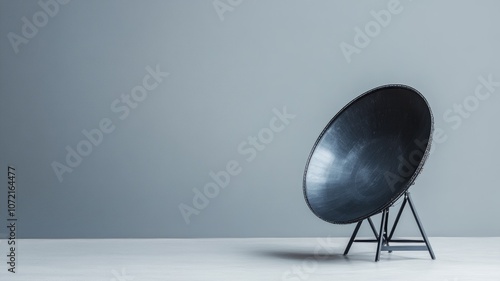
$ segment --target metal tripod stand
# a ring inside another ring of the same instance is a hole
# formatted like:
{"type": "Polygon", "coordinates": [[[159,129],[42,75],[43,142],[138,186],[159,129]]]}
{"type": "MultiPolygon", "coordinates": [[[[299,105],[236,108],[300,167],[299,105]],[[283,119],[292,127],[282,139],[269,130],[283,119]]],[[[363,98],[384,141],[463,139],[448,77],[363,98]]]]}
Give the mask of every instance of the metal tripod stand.
{"type": "Polygon", "coordinates": [[[390,253],[393,251],[428,251],[432,259],[434,260],[435,256],[427,236],[421,223],[418,215],[410,196],[410,192],[405,192],[403,201],[390,232],[388,233],[389,207],[383,210],[381,220],[380,229],[378,233],[376,229],[371,217],[367,218],[374,235],[376,239],[356,239],[356,236],[362,224],[363,220],[358,222],[344,252],[344,256],[348,254],[353,242],[366,242],[377,243],[377,249],[375,258],[375,262],[379,261],[381,251],[387,251],[390,253]],[[407,203],[409,205],[417,224],[423,239],[422,240],[402,239],[392,239],[393,235],[402,213],[407,203]],[[414,245],[404,246],[390,246],[389,243],[425,243],[425,246],[418,246],[414,245]]]}

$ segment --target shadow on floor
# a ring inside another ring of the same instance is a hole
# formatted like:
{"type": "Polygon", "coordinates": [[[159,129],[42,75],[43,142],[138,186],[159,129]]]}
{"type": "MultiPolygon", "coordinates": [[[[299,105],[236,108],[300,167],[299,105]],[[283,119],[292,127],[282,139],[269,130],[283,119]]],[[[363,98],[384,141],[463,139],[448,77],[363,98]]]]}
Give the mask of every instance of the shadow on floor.
{"type": "MultiPolygon", "coordinates": [[[[271,250],[261,249],[252,252],[252,254],[262,257],[277,259],[302,261],[309,260],[314,260],[321,263],[322,262],[328,263],[335,262],[341,263],[364,262],[374,262],[375,252],[367,251],[349,253],[346,257],[341,253],[329,253],[323,252],[315,253],[314,251],[294,250],[271,250]]],[[[403,253],[404,252],[394,253],[381,252],[380,261],[413,260],[428,260],[429,258],[425,255],[417,255],[411,252],[403,253]]]]}
{"type": "Polygon", "coordinates": [[[311,251],[303,251],[295,250],[297,251],[289,250],[285,251],[271,250],[261,250],[253,252],[253,253],[262,257],[276,258],[281,259],[302,261],[304,260],[311,259],[315,260],[319,262],[326,262],[330,263],[333,261],[343,262],[360,261],[367,261],[374,262],[374,253],[368,253],[368,252],[352,254],[345,256],[341,253],[324,253],[326,252],[315,253],[311,251]]]}

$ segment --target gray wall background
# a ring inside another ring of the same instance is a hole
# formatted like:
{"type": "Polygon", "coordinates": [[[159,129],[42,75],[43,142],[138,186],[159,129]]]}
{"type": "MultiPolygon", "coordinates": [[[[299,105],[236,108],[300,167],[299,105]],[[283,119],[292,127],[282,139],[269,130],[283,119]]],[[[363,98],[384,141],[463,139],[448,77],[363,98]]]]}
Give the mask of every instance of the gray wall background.
{"type": "MultiPolygon", "coordinates": [[[[340,47],[342,42],[353,45],[357,27],[363,29],[375,19],[370,12],[389,8],[393,1],[228,1],[73,1],[49,6],[50,15],[35,1],[2,1],[0,6],[0,166],[3,171],[0,188],[0,219],[6,223],[7,181],[7,164],[17,168],[18,237],[25,238],[178,237],[247,237],[348,236],[354,226],[331,225],[315,217],[304,202],[302,191],[302,173],[310,150],[317,136],[334,114],[357,95],[382,84],[401,83],[415,87],[427,97],[435,116],[435,126],[443,133],[411,192],[429,236],[500,236],[498,174],[500,170],[499,127],[500,87],[494,86],[489,97],[479,100],[473,96],[482,76],[500,82],[499,1],[399,1],[398,12],[370,40],[369,44],[352,55],[349,64],[340,47]],[[85,138],[81,131],[98,128],[102,118],[108,118],[115,128],[69,173],[59,182],[51,164],[55,161],[65,164],[66,146],[74,148],[85,138]],[[179,210],[179,204],[193,205],[194,188],[201,189],[213,180],[208,173],[222,171],[231,160],[236,161],[241,169],[209,204],[186,224],[179,210]],[[142,83],[147,66],[169,73],[123,121],[111,108],[112,103],[142,83]],[[294,118],[248,161],[250,155],[238,151],[239,145],[269,126],[275,108],[281,111],[284,107],[294,118]],[[40,25],[34,35],[25,28],[31,38],[23,37],[23,17],[40,25]],[[9,39],[13,33],[25,38],[16,51],[9,39]],[[470,110],[460,118],[453,105],[465,103],[470,110]],[[215,5],[224,11],[219,17],[215,5]]],[[[398,235],[417,235],[416,228],[406,212],[398,235]]]]}

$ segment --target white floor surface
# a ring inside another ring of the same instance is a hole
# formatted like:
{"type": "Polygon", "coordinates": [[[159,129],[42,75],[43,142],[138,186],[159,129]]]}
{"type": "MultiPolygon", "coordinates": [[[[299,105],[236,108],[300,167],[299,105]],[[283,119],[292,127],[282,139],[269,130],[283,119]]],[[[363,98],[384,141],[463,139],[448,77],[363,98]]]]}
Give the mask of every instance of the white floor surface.
{"type": "Polygon", "coordinates": [[[17,240],[16,267],[16,274],[8,272],[7,256],[8,250],[6,240],[0,242],[0,281],[27,280],[48,280],[52,281],[95,280],[109,281],[186,280],[279,280],[283,281],[326,280],[412,280],[425,281],[500,280],[500,238],[442,238],[430,237],[437,259],[433,261],[427,252],[404,252],[382,253],[380,262],[373,262],[376,244],[355,243],[346,258],[342,254],[348,238],[262,238],[240,239],[155,239],[39,240],[17,240]]]}

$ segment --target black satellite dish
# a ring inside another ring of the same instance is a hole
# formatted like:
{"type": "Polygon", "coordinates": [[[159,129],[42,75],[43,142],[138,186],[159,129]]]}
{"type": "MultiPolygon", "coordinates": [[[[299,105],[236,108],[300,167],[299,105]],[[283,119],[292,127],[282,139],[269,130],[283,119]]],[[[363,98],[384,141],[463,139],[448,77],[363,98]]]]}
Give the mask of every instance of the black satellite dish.
{"type": "MultiPolygon", "coordinates": [[[[408,192],[408,188],[412,185],[420,172],[429,153],[433,128],[433,119],[431,110],[426,100],[417,90],[405,85],[385,85],[371,90],[361,95],[349,103],[336,114],[321,133],[313,147],[306,164],[303,181],[304,196],[309,207],[316,216],[330,223],[341,224],[358,223],[345,253],[349,251],[352,242],[356,242],[355,237],[363,220],[368,219],[377,240],[367,242],[379,242],[376,258],[378,261],[380,250],[399,250],[393,246],[389,246],[389,242],[399,242],[391,238],[402,211],[407,202],[411,207],[424,240],[413,241],[403,240],[407,242],[426,242],[425,248],[434,260],[433,253],[408,192]],[[389,208],[404,194],[404,200],[390,235],[387,231],[387,225],[389,208]],[[370,217],[383,211],[379,236],[375,229],[370,217]]],[[[424,250],[421,246],[411,250],[424,250]]]]}

